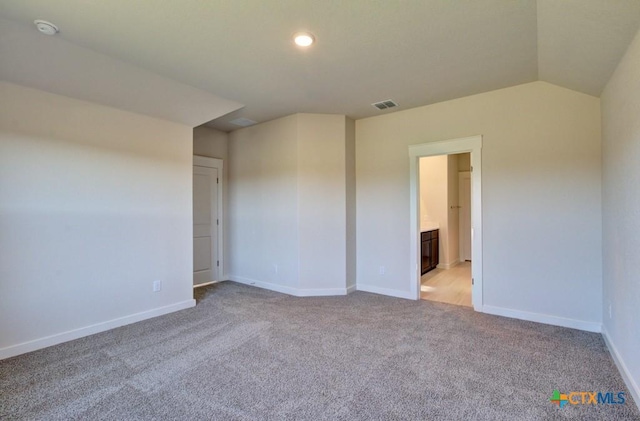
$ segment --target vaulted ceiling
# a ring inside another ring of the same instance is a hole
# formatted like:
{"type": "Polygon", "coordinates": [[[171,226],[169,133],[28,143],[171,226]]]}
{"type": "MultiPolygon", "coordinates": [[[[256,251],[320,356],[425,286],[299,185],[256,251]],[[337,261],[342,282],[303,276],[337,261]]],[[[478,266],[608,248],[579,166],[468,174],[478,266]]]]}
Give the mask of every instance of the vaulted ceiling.
{"type": "Polygon", "coordinates": [[[111,95],[106,103],[127,109],[146,108],[143,95],[150,95],[150,105],[160,103],[152,98],[156,85],[141,90],[128,87],[114,94],[113,84],[126,77],[127,72],[115,74],[105,70],[129,66],[137,72],[146,72],[176,83],[222,104],[209,117],[216,118],[210,125],[226,131],[238,128],[227,121],[241,116],[260,122],[298,112],[345,114],[356,119],[385,113],[371,106],[374,101],[392,99],[405,109],[538,80],[542,80],[598,97],[639,27],[640,0],[309,0],[120,0],[98,1],[76,0],[0,0],[0,78],[79,98],[92,81],[95,85],[92,100],[111,95]],[[55,42],[37,33],[31,21],[42,18],[53,22],[61,28],[55,42]],[[306,50],[293,45],[291,35],[301,30],[312,31],[318,42],[306,50]]]}

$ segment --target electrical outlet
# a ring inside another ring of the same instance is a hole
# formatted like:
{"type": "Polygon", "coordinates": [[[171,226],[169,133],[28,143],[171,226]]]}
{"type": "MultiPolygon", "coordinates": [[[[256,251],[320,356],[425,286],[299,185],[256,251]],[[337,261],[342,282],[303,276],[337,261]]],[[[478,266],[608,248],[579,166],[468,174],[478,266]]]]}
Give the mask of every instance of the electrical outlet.
{"type": "Polygon", "coordinates": [[[612,316],[612,306],[613,305],[609,304],[609,317],[611,320],[612,316]]]}
{"type": "Polygon", "coordinates": [[[379,273],[380,275],[384,275],[386,273],[386,269],[385,266],[380,266],[379,269],[379,273]]]}
{"type": "Polygon", "coordinates": [[[157,292],[161,291],[162,287],[162,281],[158,280],[155,280],[153,283],[153,292],[157,292]]]}

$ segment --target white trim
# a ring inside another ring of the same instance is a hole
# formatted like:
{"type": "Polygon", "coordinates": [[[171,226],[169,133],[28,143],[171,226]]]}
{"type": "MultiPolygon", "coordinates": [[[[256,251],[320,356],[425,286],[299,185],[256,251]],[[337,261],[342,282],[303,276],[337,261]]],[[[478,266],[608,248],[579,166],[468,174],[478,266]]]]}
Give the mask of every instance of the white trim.
{"type": "Polygon", "coordinates": [[[193,289],[194,289],[205,286],[216,284],[223,282],[225,281],[211,281],[209,282],[202,283],[194,285],[193,284],[193,289]]]}
{"type": "Polygon", "coordinates": [[[357,285],[355,284],[351,284],[353,285],[349,285],[346,290],[347,294],[347,295],[352,293],[356,291],[357,289],[357,285]]]}
{"type": "Polygon", "coordinates": [[[447,270],[452,268],[460,264],[460,260],[456,260],[450,263],[439,263],[437,266],[437,268],[443,269],[447,270]]]}
{"type": "Polygon", "coordinates": [[[410,249],[410,298],[420,300],[420,278],[421,274],[419,238],[420,229],[419,206],[419,157],[464,153],[471,152],[472,182],[471,196],[472,260],[472,276],[474,283],[472,290],[472,299],[474,310],[481,312],[483,307],[482,250],[482,188],[481,176],[482,172],[481,161],[482,135],[443,141],[426,143],[409,146],[410,168],[410,229],[409,233],[410,249]]]}
{"type": "MultiPolygon", "coordinates": [[[[217,202],[217,212],[219,223],[217,231],[218,241],[218,256],[219,266],[217,272],[218,276],[221,276],[224,272],[224,230],[225,232],[224,215],[224,164],[222,159],[193,155],[193,166],[197,166],[211,168],[216,168],[218,171],[218,177],[219,181],[217,185],[217,191],[218,195],[217,202]]],[[[215,281],[221,281],[227,278],[224,277],[215,281]]]]}
{"type": "Polygon", "coordinates": [[[314,289],[297,289],[296,296],[301,297],[324,296],[343,296],[348,294],[347,288],[318,288],[314,289]]]}
{"type": "Polygon", "coordinates": [[[295,296],[296,294],[296,289],[291,287],[265,282],[243,277],[234,275],[228,275],[228,279],[231,281],[251,286],[255,286],[261,288],[273,291],[295,296]]]}
{"type": "Polygon", "coordinates": [[[234,275],[229,275],[228,279],[235,282],[251,286],[253,286],[293,296],[300,297],[327,296],[341,296],[349,294],[348,288],[329,288],[307,289],[300,289],[252,279],[234,275]]]}
{"type": "Polygon", "coordinates": [[[223,164],[223,160],[218,158],[213,158],[204,156],[194,155],[193,158],[193,165],[198,166],[212,168],[221,168],[223,164]]]}
{"type": "Polygon", "coordinates": [[[602,331],[602,336],[618,369],[637,406],[640,410],[640,386],[636,382],[631,374],[617,349],[613,343],[605,326],[603,324],[602,331]]]}
{"type": "Polygon", "coordinates": [[[597,322],[592,322],[549,315],[545,314],[529,312],[505,308],[485,305],[482,309],[484,313],[511,318],[557,326],[576,329],[596,333],[600,333],[602,329],[602,324],[597,322]]]}
{"type": "Polygon", "coordinates": [[[133,314],[61,333],[7,347],[0,349],[0,360],[52,346],[116,328],[148,319],[189,308],[193,307],[197,304],[194,299],[189,299],[181,302],[133,314]]]}
{"type": "Polygon", "coordinates": [[[413,294],[409,291],[405,291],[399,290],[380,287],[358,283],[357,286],[357,290],[367,292],[389,296],[394,297],[406,299],[412,299],[414,298],[413,294]]]}

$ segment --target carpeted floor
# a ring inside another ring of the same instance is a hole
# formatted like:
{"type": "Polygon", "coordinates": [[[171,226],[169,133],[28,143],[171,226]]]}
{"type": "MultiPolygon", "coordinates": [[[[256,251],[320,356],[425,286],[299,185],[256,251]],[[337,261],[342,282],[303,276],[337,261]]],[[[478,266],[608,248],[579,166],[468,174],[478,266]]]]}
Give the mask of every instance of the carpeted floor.
{"type": "Polygon", "coordinates": [[[197,307],[6,360],[0,362],[0,420],[56,420],[60,419],[115,420],[535,420],[571,419],[590,420],[640,419],[640,414],[612,361],[600,335],[475,313],[469,308],[426,301],[410,301],[357,292],[345,297],[297,298],[228,282],[200,289],[197,307]],[[561,409],[548,401],[555,388],[564,393],[572,391],[625,391],[627,400],[625,405],[567,405],[561,409]]]}

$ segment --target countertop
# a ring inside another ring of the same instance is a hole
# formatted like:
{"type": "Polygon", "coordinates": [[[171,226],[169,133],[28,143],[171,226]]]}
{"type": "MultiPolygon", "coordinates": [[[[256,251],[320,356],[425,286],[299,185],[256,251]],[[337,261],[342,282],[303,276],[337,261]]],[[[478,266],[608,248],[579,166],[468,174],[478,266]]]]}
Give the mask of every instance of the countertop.
{"type": "Polygon", "coordinates": [[[439,224],[423,224],[421,227],[421,233],[439,229],[439,224]]]}

